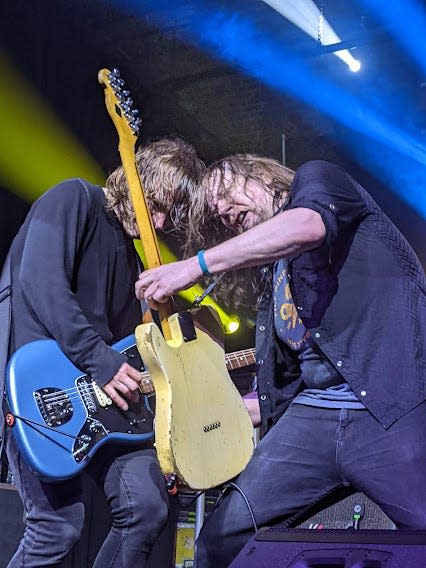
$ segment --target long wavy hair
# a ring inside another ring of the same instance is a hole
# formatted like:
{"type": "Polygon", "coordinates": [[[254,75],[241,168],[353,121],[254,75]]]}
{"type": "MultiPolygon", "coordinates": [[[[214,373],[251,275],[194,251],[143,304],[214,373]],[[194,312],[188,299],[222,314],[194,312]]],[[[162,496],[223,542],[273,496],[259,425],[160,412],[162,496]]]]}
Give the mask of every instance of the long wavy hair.
{"type": "MultiPolygon", "coordinates": [[[[198,156],[193,146],[176,135],[159,139],[139,148],[136,153],[136,163],[144,188],[145,194],[151,213],[159,212],[166,214],[165,228],[171,231],[176,230],[183,231],[187,227],[190,203],[194,200],[199,192],[199,187],[206,170],[205,164],[198,156]]],[[[105,193],[109,209],[114,211],[128,234],[134,237],[138,237],[139,233],[127,183],[123,167],[121,165],[111,173],[106,181],[105,193]]]]}
{"type": "MultiPolygon", "coordinates": [[[[273,198],[273,212],[265,213],[262,222],[286,205],[288,200],[292,183],[294,178],[294,171],[282,165],[276,160],[251,154],[236,154],[219,160],[213,163],[207,168],[199,190],[194,197],[188,212],[188,229],[185,256],[193,255],[197,248],[208,248],[237,235],[235,231],[224,226],[220,219],[217,210],[211,202],[211,196],[213,187],[217,196],[223,198],[231,191],[236,183],[240,184],[242,179],[244,189],[248,180],[257,181],[273,198]]],[[[257,268],[247,268],[226,273],[212,294],[228,307],[235,309],[245,307],[255,308],[261,292],[261,282],[264,278],[264,273],[257,268]]]]}

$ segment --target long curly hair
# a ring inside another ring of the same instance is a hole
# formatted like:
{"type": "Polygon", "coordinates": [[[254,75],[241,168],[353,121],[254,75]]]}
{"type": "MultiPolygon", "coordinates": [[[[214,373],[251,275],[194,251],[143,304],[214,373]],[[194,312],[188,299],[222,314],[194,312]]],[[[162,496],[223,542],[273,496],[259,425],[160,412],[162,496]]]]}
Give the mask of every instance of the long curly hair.
{"type": "MultiPolygon", "coordinates": [[[[209,248],[236,235],[235,231],[224,226],[215,207],[211,202],[211,198],[213,187],[217,196],[223,198],[233,189],[235,183],[243,181],[244,189],[248,180],[257,181],[273,198],[273,211],[264,215],[262,222],[286,205],[288,200],[292,183],[294,178],[294,171],[282,165],[276,160],[251,154],[236,154],[221,159],[211,164],[206,171],[198,191],[192,200],[188,213],[188,229],[185,256],[191,256],[197,248],[209,248]]],[[[225,305],[233,309],[245,307],[255,308],[261,292],[261,284],[264,280],[265,273],[256,268],[247,268],[230,272],[224,275],[212,294],[225,305]]]]}
{"type": "MultiPolygon", "coordinates": [[[[144,187],[144,191],[151,214],[157,212],[166,214],[165,229],[184,231],[189,218],[189,206],[199,192],[198,189],[206,170],[205,164],[198,156],[193,146],[178,136],[170,136],[153,141],[146,145],[139,148],[136,153],[136,164],[144,187]]],[[[106,181],[105,193],[109,209],[114,211],[128,234],[134,237],[138,237],[139,233],[124,170],[121,165],[111,173],[106,181]]]]}

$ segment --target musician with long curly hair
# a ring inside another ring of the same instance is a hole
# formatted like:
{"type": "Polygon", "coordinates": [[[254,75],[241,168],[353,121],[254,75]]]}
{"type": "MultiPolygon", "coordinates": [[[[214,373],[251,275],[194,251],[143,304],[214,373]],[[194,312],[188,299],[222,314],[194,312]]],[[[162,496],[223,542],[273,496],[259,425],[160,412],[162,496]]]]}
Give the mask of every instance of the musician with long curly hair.
{"type": "Polygon", "coordinates": [[[233,236],[220,244],[205,242],[201,250],[182,261],[144,272],[136,284],[136,294],[154,306],[205,277],[260,266],[262,291],[257,316],[256,346],[257,358],[257,393],[248,405],[254,423],[260,424],[262,437],[250,462],[207,519],[197,542],[196,568],[227,567],[253,533],[253,528],[291,522],[309,507],[337,489],[352,486],[374,500],[398,527],[426,529],[426,386],[425,361],[426,285],[424,272],[411,246],[371,197],[342,167],[323,161],[306,162],[295,173],[273,160],[250,155],[235,155],[210,165],[189,216],[194,224],[192,238],[197,239],[208,219],[218,218],[233,236]]]}

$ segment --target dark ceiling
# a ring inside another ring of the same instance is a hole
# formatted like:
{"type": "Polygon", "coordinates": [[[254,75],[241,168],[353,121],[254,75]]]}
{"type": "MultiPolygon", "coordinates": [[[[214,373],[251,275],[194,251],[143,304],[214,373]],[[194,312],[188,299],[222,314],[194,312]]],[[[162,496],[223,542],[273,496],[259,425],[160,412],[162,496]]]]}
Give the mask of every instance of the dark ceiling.
{"type": "MultiPolygon", "coordinates": [[[[122,2],[123,5],[138,5],[138,16],[119,10],[118,3],[96,0],[2,0],[0,10],[0,48],[48,103],[55,113],[107,173],[119,163],[115,132],[104,108],[102,90],[97,81],[97,72],[101,67],[119,68],[138,107],[142,109],[144,122],[141,140],[172,133],[180,134],[194,144],[207,163],[229,153],[249,151],[282,159],[282,134],[286,137],[286,163],[294,169],[308,159],[316,158],[333,160],[347,167],[369,190],[412,243],[422,261],[426,263],[424,220],[378,181],[371,170],[367,172],[340,144],[344,127],[307,105],[275,91],[259,81],[191,44],[182,33],[192,13],[202,4],[225,8],[250,17],[257,24],[284,40],[288,49],[307,61],[311,67],[355,95],[368,95],[373,99],[384,88],[383,76],[392,77],[392,84],[386,84],[390,96],[403,85],[420,111],[425,110],[424,90],[420,85],[425,79],[410,59],[363,7],[363,2],[342,0],[316,2],[342,39],[355,48],[352,53],[365,64],[361,74],[353,74],[332,55],[322,53],[317,43],[260,0],[180,1],[172,22],[161,28],[157,26],[155,1],[122,2]]],[[[28,206],[3,187],[1,195],[3,254],[28,206]]],[[[426,126],[420,122],[413,126],[421,131],[426,126]]],[[[286,73],[286,64],[283,60],[281,72],[286,73]]],[[[31,157],[23,156],[23,163],[31,157]]]]}

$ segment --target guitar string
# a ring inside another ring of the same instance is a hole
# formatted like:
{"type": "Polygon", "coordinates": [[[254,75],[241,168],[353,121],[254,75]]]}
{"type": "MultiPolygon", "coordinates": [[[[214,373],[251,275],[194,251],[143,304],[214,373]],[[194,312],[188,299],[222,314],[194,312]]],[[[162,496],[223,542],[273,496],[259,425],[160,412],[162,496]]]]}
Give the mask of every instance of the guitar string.
{"type": "MultiPolygon", "coordinates": [[[[81,396],[80,390],[77,386],[72,388],[63,390],[59,392],[51,393],[44,396],[44,401],[48,404],[55,404],[55,403],[76,401],[80,402],[83,407],[85,406],[81,396]]],[[[231,364],[237,362],[239,362],[244,358],[248,364],[248,357],[252,358],[254,354],[254,348],[248,349],[230,354],[226,354],[226,362],[231,364]]],[[[57,429],[56,427],[51,427],[45,424],[42,424],[19,415],[15,415],[15,417],[29,424],[33,424],[43,428],[57,432],[77,440],[84,441],[79,436],[75,436],[57,429]]],[[[95,387],[90,383],[86,383],[85,387],[89,394],[93,395],[96,399],[95,387]]],[[[149,378],[149,372],[141,372],[141,380],[149,378]]],[[[148,397],[150,393],[140,393],[148,397]]]]}
{"type": "MultiPolygon", "coordinates": [[[[64,391],[60,391],[56,393],[52,393],[43,397],[43,401],[47,404],[57,404],[76,401],[77,400],[81,400],[82,396],[85,397],[81,393],[79,388],[75,386],[75,388],[64,391]]],[[[92,395],[96,399],[98,398],[94,387],[87,385],[86,389],[89,395],[92,395]]],[[[142,396],[147,397],[153,396],[155,394],[155,390],[147,392],[139,391],[142,396]]],[[[105,397],[109,397],[105,393],[105,397]]]]}
{"type": "MultiPolygon", "coordinates": [[[[44,395],[45,400],[51,398],[49,397],[54,397],[60,393],[65,393],[65,394],[69,393],[71,394],[74,392],[79,392],[79,387],[72,387],[68,389],[61,389],[61,391],[55,391],[55,392],[44,395]]],[[[142,372],[141,375],[141,382],[149,378],[150,383],[151,381],[149,372],[142,372]]],[[[84,383],[87,387],[91,386],[91,383],[84,383]]]]}
{"type": "MultiPolygon", "coordinates": [[[[68,389],[64,389],[58,392],[47,394],[43,396],[43,400],[47,403],[57,403],[63,400],[74,400],[80,398],[80,387],[73,387],[68,389]],[[75,393],[76,397],[72,397],[75,393]]],[[[253,348],[231,354],[227,354],[226,361],[230,363],[238,361],[244,357],[246,361],[248,356],[242,353],[253,354],[254,350],[253,348]]],[[[141,372],[141,382],[148,379],[152,383],[149,372],[141,372]]],[[[92,384],[86,382],[85,386],[90,392],[96,396],[95,389],[92,384]]],[[[151,392],[145,393],[141,392],[143,394],[147,395],[151,392]]]]}

